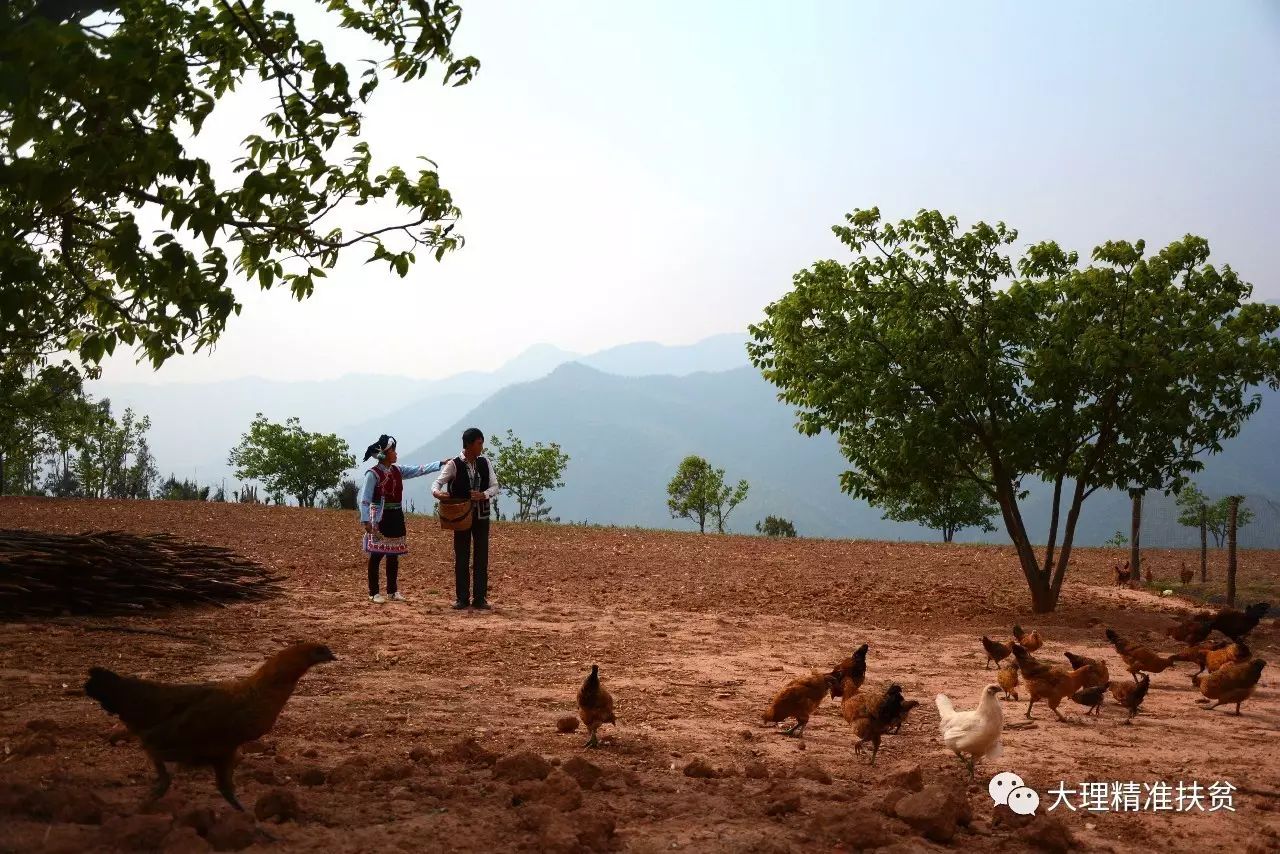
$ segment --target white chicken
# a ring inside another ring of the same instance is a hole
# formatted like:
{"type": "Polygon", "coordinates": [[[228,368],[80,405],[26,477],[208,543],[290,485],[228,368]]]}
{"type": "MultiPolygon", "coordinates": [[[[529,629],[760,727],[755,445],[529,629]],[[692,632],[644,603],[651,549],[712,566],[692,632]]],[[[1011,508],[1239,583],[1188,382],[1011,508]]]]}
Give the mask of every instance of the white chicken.
{"type": "Polygon", "coordinates": [[[967,711],[956,711],[950,699],[944,694],[938,694],[935,701],[940,715],[940,729],[943,743],[957,755],[968,767],[971,777],[975,775],[975,761],[984,757],[997,757],[1002,753],[1001,736],[1003,725],[1003,716],[998,699],[1001,689],[998,684],[989,684],[983,690],[976,709],[967,711]]]}

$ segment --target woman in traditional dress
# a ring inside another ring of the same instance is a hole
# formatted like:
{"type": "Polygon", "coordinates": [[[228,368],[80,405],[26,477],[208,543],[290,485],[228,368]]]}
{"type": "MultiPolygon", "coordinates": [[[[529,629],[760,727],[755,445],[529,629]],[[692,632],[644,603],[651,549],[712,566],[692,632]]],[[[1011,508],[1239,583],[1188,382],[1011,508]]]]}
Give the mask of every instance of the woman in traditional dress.
{"type": "Polygon", "coordinates": [[[368,557],[368,585],[370,602],[378,604],[407,601],[398,588],[398,557],[407,552],[405,516],[402,508],[403,480],[423,476],[440,470],[443,460],[424,466],[402,466],[397,464],[396,439],[385,434],[366,449],[364,460],[376,457],[377,464],[367,472],[360,494],[360,516],[365,532],[363,545],[368,557]],[[385,597],[380,591],[379,564],[385,555],[386,561],[387,592],[385,597]]]}

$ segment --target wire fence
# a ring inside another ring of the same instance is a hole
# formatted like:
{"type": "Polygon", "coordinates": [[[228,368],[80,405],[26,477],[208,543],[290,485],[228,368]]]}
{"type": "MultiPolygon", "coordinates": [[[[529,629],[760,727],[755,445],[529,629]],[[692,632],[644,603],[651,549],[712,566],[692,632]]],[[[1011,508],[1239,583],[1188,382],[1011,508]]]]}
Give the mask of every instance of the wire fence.
{"type": "Polygon", "coordinates": [[[1147,494],[1135,503],[1133,519],[1125,532],[1131,563],[1138,566],[1131,583],[1145,585],[1161,592],[1166,590],[1210,603],[1239,605],[1256,601],[1273,601],[1280,593],[1280,578],[1275,571],[1275,552],[1280,550],[1280,502],[1270,496],[1257,494],[1230,495],[1204,495],[1179,503],[1173,496],[1147,494]]]}

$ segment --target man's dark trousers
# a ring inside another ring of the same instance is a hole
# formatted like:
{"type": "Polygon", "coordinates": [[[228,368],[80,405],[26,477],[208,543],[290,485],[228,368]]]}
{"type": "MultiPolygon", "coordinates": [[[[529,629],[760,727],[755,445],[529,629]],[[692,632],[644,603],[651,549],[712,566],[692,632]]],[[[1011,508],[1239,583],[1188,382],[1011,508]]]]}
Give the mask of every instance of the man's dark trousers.
{"type": "Polygon", "coordinates": [[[455,571],[456,602],[474,604],[487,603],[487,579],[490,519],[474,519],[469,529],[464,531],[454,531],[455,571]],[[474,541],[474,596],[468,597],[471,588],[469,566],[474,541]]]}

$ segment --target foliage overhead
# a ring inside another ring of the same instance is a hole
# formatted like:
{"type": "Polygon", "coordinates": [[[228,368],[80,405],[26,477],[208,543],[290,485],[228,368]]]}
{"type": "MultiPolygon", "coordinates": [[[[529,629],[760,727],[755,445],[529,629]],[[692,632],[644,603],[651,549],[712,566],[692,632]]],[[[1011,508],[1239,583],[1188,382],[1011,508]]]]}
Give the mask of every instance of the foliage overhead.
{"type": "Polygon", "coordinates": [[[1150,255],[1143,242],[1109,241],[1095,248],[1090,265],[1050,241],[1030,246],[1016,262],[1007,254],[1018,233],[1001,223],[960,230],[956,219],[931,210],[897,223],[884,222],[875,208],[853,211],[834,231],[855,257],[850,261],[824,260],[794,275],[793,290],[766,308],[766,320],[751,328],[750,357],[797,411],[802,433],[833,432],[853,468],[841,477],[845,490],[874,504],[884,504],[901,482],[937,489],[947,481],[970,481],[999,506],[1038,612],[1052,610],[1058,599],[1082,502],[1100,488],[1169,489],[1203,466],[1199,455],[1217,450],[1261,404],[1251,387],[1263,383],[1280,388],[1280,307],[1250,302],[1252,288],[1228,267],[1211,266],[1207,241],[1190,235],[1150,255]],[[1023,480],[1034,476],[1054,485],[1050,526],[1042,563],[1022,519],[1023,480]]]}
{"type": "Polygon", "coordinates": [[[462,243],[453,228],[459,212],[429,159],[413,172],[399,166],[375,167],[374,152],[362,138],[364,111],[387,76],[407,84],[435,72],[454,87],[470,82],[480,64],[451,50],[462,9],[450,0],[326,0],[309,4],[323,23],[356,33],[368,58],[349,69],[298,24],[296,3],[266,5],[264,0],[16,0],[0,6],[0,237],[0,358],[29,366],[64,351],[91,369],[120,344],[133,346],[156,366],[193,343],[196,350],[212,346],[239,305],[228,282],[232,269],[265,289],[281,283],[302,300],[349,249],[359,247],[403,278],[422,247],[438,259],[462,243]],[[223,162],[202,158],[193,145],[212,124],[215,107],[236,89],[269,92],[271,106],[233,159],[223,162]]]}

